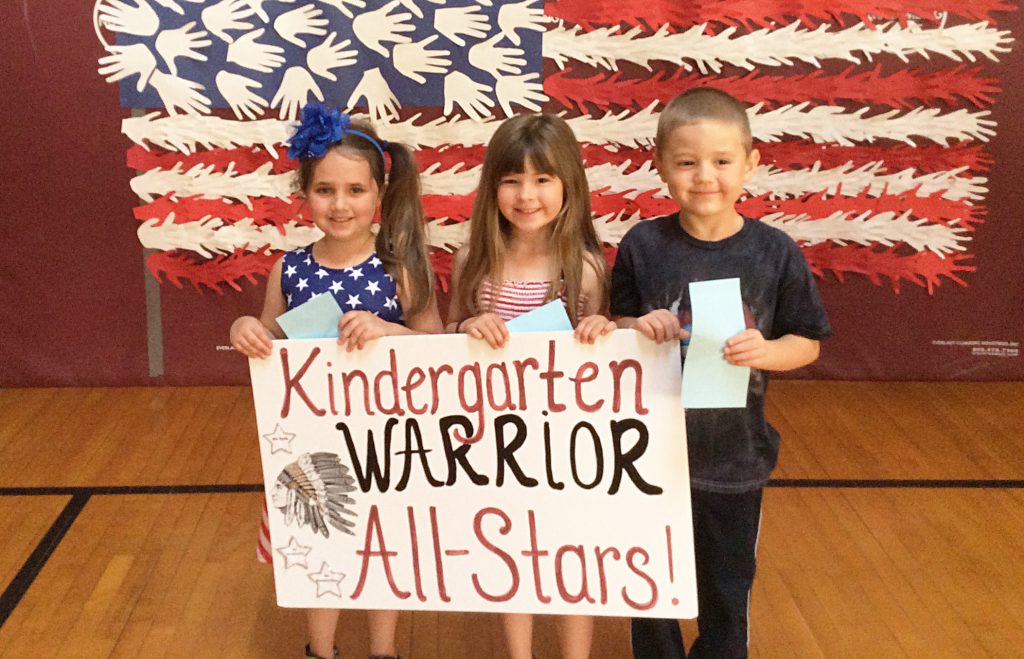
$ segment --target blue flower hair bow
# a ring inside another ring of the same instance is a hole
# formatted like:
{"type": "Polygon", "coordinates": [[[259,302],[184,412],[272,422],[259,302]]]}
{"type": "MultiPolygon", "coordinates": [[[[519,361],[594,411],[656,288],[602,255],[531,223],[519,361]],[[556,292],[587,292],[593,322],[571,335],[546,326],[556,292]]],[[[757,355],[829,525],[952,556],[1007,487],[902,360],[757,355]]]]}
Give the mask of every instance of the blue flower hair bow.
{"type": "Polygon", "coordinates": [[[332,108],[320,103],[309,103],[303,108],[299,124],[295,132],[289,141],[288,156],[294,159],[319,158],[323,156],[331,145],[341,140],[350,124],[350,117],[336,108],[332,108]]]}

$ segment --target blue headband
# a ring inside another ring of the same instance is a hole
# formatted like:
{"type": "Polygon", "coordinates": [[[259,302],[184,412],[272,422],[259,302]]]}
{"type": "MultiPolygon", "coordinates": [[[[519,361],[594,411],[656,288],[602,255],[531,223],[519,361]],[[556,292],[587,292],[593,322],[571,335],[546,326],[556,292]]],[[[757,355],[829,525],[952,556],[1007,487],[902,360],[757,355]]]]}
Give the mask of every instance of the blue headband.
{"type": "Polygon", "coordinates": [[[352,118],[336,108],[330,108],[320,103],[309,103],[303,108],[299,124],[289,141],[288,156],[294,159],[319,158],[324,156],[330,146],[340,141],[345,134],[354,134],[364,139],[374,146],[382,158],[382,162],[386,163],[384,150],[389,146],[385,140],[378,141],[366,133],[349,128],[352,118]]]}

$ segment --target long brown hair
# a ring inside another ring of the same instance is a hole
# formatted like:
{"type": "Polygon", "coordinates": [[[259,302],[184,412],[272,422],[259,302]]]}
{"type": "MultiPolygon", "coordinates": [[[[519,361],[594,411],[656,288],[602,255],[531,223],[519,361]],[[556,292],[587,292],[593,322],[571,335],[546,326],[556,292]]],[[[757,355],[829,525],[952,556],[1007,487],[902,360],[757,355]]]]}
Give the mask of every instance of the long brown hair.
{"type": "MultiPolygon", "coordinates": [[[[370,137],[373,141],[352,132],[345,132],[340,140],[329,147],[364,158],[367,162],[374,179],[382,192],[380,227],[375,240],[375,250],[386,272],[401,284],[411,304],[411,308],[403,308],[403,314],[406,318],[428,308],[434,293],[434,278],[427,251],[418,167],[411,151],[403,144],[383,141],[369,123],[353,120],[349,127],[350,131],[358,131],[370,137]],[[386,164],[378,147],[390,156],[391,167],[386,176],[386,164]]],[[[312,182],[315,165],[323,158],[304,158],[300,162],[296,176],[297,188],[305,194],[312,182]]]]}
{"type": "Polygon", "coordinates": [[[601,309],[607,305],[607,266],[593,225],[589,189],[578,143],[571,129],[563,119],[552,115],[518,115],[499,125],[488,144],[472,214],[467,254],[456,293],[463,308],[476,315],[482,312],[477,303],[478,292],[485,278],[500,286],[508,239],[511,235],[511,224],[498,211],[497,192],[501,177],[524,172],[527,162],[538,172],[555,176],[562,181],[564,195],[562,207],[554,221],[551,247],[560,270],[561,281],[553,281],[545,299],[552,300],[563,291],[572,323],[578,322],[578,303],[582,296],[584,265],[589,262],[596,269],[601,285],[601,309]]]}

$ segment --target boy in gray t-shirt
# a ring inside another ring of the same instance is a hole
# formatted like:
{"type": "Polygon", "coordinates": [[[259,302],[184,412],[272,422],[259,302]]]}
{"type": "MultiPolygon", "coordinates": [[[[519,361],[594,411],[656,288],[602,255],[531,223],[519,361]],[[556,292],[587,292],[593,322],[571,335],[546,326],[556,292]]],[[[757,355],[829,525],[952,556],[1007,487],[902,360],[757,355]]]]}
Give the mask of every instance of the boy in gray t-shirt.
{"type": "MultiPolygon", "coordinates": [[[[740,215],[734,206],[756,168],[760,154],[752,148],[749,124],[743,105],[727,93],[698,87],[673,98],[659,118],[654,164],[680,210],[675,214],[637,224],[622,240],[612,273],[611,310],[621,328],[633,328],[656,342],[687,339],[690,322],[689,282],[739,277],[747,329],[728,340],[723,355],[731,363],[752,368],[745,409],[695,409],[686,411],[699,613],[697,637],[690,658],[747,657],[749,596],[753,581],[762,492],[778,457],[779,436],[764,418],[764,398],[769,372],[796,369],[816,360],[820,341],[832,333],[809,268],[797,245],[785,233],[740,215]]],[[[679,627],[675,620],[634,619],[632,633],[635,659],[681,659],[685,656],[679,627]]]]}

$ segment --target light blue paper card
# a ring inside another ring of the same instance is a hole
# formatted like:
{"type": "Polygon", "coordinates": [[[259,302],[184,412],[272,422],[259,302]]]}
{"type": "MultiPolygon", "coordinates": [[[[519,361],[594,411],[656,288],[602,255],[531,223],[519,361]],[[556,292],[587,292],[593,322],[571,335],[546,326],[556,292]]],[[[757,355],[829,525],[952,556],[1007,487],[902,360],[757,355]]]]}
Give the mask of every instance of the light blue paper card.
{"type": "Polygon", "coordinates": [[[745,326],[739,278],[733,278],[689,283],[692,317],[692,329],[683,369],[682,396],[684,408],[741,408],[746,406],[750,369],[730,364],[725,360],[723,352],[726,341],[744,330],[745,326]]]}
{"type": "Polygon", "coordinates": [[[517,317],[506,323],[509,332],[527,332],[573,330],[570,320],[561,300],[554,300],[531,311],[517,317]]]}
{"type": "Polygon", "coordinates": [[[327,338],[338,338],[338,323],[344,313],[331,293],[324,293],[275,318],[288,339],[327,338]]]}

